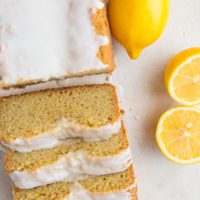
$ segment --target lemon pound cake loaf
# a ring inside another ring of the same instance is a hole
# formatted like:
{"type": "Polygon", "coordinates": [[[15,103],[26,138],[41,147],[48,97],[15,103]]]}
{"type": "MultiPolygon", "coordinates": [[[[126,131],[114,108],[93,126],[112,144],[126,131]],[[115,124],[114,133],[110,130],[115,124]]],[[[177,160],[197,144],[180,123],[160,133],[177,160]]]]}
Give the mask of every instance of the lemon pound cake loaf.
{"type": "Polygon", "coordinates": [[[35,151],[27,153],[15,153],[10,151],[6,154],[4,159],[5,169],[10,176],[14,183],[18,188],[27,189],[33,188],[39,186],[56,182],[61,181],[73,181],[87,178],[88,176],[101,175],[120,172],[128,168],[131,164],[131,160],[130,151],[126,135],[125,129],[123,127],[120,133],[114,135],[108,140],[101,141],[95,142],[81,142],[71,145],[61,145],[55,148],[35,151]]]}
{"type": "Polygon", "coordinates": [[[110,34],[106,13],[106,6],[103,0],[42,0],[38,1],[32,0],[20,0],[16,1],[10,0],[0,0],[0,65],[0,88],[6,88],[16,86],[21,86],[38,82],[43,82],[52,79],[58,79],[66,77],[82,76],[88,74],[93,74],[111,72],[114,68],[110,34]]]}
{"type": "Polygon", "coordinates": [[[26,190],[22,190],[15,187],[13,194],[15,200],[73,200],[92,200],[137,200],[137,189],[135,183],[135,179],[132,166],[125,171],[119,173],[100,176],[90,178],[85,180],[74,182],[66,183],[68,182],[58,182],[50,185],[39,187],[34,189],[26,190]]]}
{"type": "Polygon", "coordinates": [[[96,85],[72,87],[35,92],[22,95],[8,97],[0,99],[0,143],[4,146],[16,151],[23,152],[53,147],[62,143],[71,144],[71,138],[78,138],[87,141],[95,141],[109,139],[114,134],[118,133],[121,127],[120,113],[115,88],[114,86],[107,84],[102,85],[96,85]]]}

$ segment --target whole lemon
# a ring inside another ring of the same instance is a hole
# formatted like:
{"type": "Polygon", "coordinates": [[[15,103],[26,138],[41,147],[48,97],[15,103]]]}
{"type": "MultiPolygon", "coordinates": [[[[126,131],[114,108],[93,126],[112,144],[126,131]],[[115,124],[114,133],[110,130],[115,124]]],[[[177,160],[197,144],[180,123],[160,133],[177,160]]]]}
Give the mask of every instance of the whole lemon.
{"type": "Polygon", "coordinates": [[[108,9],[108,16],[110,24],[112,35],[126,48],[128,53],[130,57],[134,59],[138,58],[141,52],[144,48],[152,43],[159,38],[164,29],[168,17],[169,5],[169,0],[109,0],[108,9]]]}

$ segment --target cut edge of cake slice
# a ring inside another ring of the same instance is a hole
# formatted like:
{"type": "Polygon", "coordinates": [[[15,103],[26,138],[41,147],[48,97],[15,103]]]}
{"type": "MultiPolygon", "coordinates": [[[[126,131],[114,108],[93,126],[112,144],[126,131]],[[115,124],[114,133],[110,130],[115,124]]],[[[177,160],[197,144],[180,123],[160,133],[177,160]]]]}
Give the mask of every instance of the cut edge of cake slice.
{"type": "Polygon", "coordinates": [[[120,172],[128,168],[131,164],[131,158],[130,149],[125,129],[122,124],[122,128],[119,133],[114,135],[108,140],[101,141],[95,142],[81,142],[74,144],[68,146],[64,144],[51,149],[40,150],[27,153],[19,153],[10,151],[5,154],[4,161],[4,166],[6,171],[9,175],[14,183],[18,188],[24,189],[28,189],[36,187],[43,185],[61,181],[73,181],[85,179],[88,177],[120,172]]]}
{"type": "Polygon", "coordinates": [[[0,99],[0,143],[4,146],[14,151],[23,152],[30,152],[30,151],[54,147],[64,142],[65,144],[67,139],[77,138],[86,141],[97,141],[109,139],[113,134],[117,134],[121,127],[120,110],[115,87],[110,84],[103,84],[101,85],[87,85],[53,89],[6,97],[0,99]]]}
{"type": "Polygon", "coordinates": [[[85,199],[83,200],[92,199],[97,200],[102,199],[102,200],[106,199],[113,200],[121,199],[126,200],[137,200],[137,189],[134,172],[132,165],[130,168],[122,172],[117,173],[113,174],[91,177],[88,179],[82,181],[70,182],[59,182],[52,184],[35,188],[28,190],[22,190],[14,187],[13,191],[14,199],[17,200],[49,200],[47,199],[56,200],[68,200],[72,199],[74,200],[85,199]]]}

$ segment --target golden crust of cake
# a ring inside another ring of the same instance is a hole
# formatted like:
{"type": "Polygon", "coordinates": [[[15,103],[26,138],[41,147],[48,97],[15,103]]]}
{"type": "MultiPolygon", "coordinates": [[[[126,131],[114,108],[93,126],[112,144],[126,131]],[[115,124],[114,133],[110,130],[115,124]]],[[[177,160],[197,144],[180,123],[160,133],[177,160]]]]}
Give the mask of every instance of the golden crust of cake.
{"type": "Polygon", "coordinates": [[[84,127],[93,128],[115,123],[119,119],[120,113],[115,87],[109,84],[102,85],[80,86],[56,89],[52,89],[44,91],[34,92],[26,94],[2,98],[0,100],[0,140],[8,142],[20,137],[25,138],[29,138],[54,129],[57,123],[63,118],[73,123],[84,127]]]}
{"type": "Polygon", "coordinates": [[[50,149],[41,150],[35,151],[28,153],[21,153],[9,151],[5,156],[4,159],[4,165],[5,169],[8,173],[12,173],[14,171],[34,171],[39,168],[48,165],[52,164],[60,159],[66,155],[66,154],[79,151],[83,151],[87,153],[91,158],[94,157],[102,157],[113,156],[117,155],[128,148],[129,145],[128,142],[125,129],[123,125],[122,124],[123,127],[120,133],[114,135],[108,140],[101,141],[95,142],[82,142],[70,145],[61,145],[57,147],[50,149]]]}
{"type": "MultiPolygon", "coordinates": [[[[113,52],[112,47],[111,36],[108,21],[107,17],[107,13],[106,6],[104,6],[104,8],[100,10],[97,10],[97,11],[96,15],[93,16],[93,23],[95,27],[96,33],[99,35],[107,36],[109,39],[109,44],[104,46],[101,46],[97,55],[97,57],[104,63],[111,67],[104,70],[106,71],[103,72],[111,72],[113,71],[115,66],[113,56],[113,52]]],[[[101,1],[104,3],[105,3],[104,0],[101,1]]]]}
{"type": "MultiPolygon", "coordinates": [[[[135,178],[132,167],[130,167],[130,168],[123,172],[112,174],[102,176],[92,177],[86,180],[77,182],[84,188],[84,189],[90,193],[95,194],[104,194],[114,192],[124,191],[128,191],[133,194],[132,195],[132,200],[137,200],[137,192],[136,188],[130,189],[135,183],[135,178]]],[[[63,200],[66,196],[66,198],[70,196],[71,189],[74,183],[59,182],[57,183],[56,183],[28,190],[23,190],[16,188],[14,188],[14,200],[63,200]]]]}
{"type": "MultiPolygon", "coordinates": [[[[80,73],[72,74],[68,74],[64,75],[61,77],[53,78],[55,77],[50,77],[48,81],[52,80],[56,80],[60,78],[65,78],[80,77],[86,75],[98,74],[105,73],[111,73],[114,69],[115,67],[113,55],[112,44],[110,30],[107,17],[107,11],[106,7],[105,0],[101,0],[105,5],[103,9],[98,9],[95,14],[91,18],[93,26],[95,27],[95,32],[99,35],[107,36],[109,40],[109,41],[108,45],[102,46],[99,47],[99,51],[97,53],[97,58],[99,58],[102,62],[104,64],[109,66],[99,70],[95,68],[87,71],[84,71],[80,73]]],[[[46,79],[45,81],[40,79],[30,80],[26,80],[22,78],[14,85],[10,84],[5,84],[4,82],[0,81],[0,88],[9,89],[12,87],[24,87],[27,85],[38,84],[36,83],[46,82],[46,79]]]]}
{"type": "Polygon", "coordinates": [[[137,187],[133,188],[131,191],[130,189],[130,193],[132,194],[132,199],[130,200],[138,200],[137,189],[137,187]]]}

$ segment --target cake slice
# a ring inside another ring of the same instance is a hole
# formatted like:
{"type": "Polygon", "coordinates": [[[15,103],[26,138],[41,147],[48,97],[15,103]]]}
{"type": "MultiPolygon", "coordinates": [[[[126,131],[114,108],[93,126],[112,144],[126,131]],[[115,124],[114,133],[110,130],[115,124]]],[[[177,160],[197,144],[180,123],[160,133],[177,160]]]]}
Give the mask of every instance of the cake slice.
{"type": "Polygon", "coordinates": [[[4,146],[16,151],[23,152],[31,152],[29,151],[54,147],[64,142],[66,144],[71,144],[71,138],[77,138],[86,141],[96,141],[108,139],[114,134],[118,133],[121,127],[120,111],[116,94],[115,87],[108,84],[99,85],[81,86],[49,90],[30,93],[22,95],[0,98],[0,143],[4,146]]]}
{"type": "Polygon", "coordinates": [[[119,173],[100,176],[90,178],[82,181],[66,183],[67,182],[58,182],[50,185],[44,186],[29,190],[22,190],[15,187],[13,194],[15,200],[73,200],[92,200],[90,199],[97,200],[137,200],[137,190],[135,182],[135,179],[132,166],[125,171],[119,173]]]}
{"type": "Polygon", "coordinates": [[[121,131],[117,134],[113,135],[109,140],[100,141],[96,142],[80,142],[75,144],[69,145],[61,145],[55,148],[35,151],[28,153],[20,153],[9,151],[5,156],[4,161],[4,165],[5,169],[10,176],[14,183],[18,188],[24,189],[28,189],[56,182],[63,181],[74,181],[87,178],[88,177],[120,172],[128,168],[131,164],[131,160],[130,151],[126,134],[123,125],[121,131]]]}
{"type": "Polygon", "coordinates": [[[42,82],[54,79],[58,79],[91,74],[106,73],[110,73],[114,68],[112,50],[109,27],[107,21],[106,6],[104,0],[39,0],[41,1],[30,0],[26,1],[22,0],[15,1],[11,0],[1,0],[0,3],[0,56],[0,88],[7,88],[42,82]]]}
{"type": "Polygon", "coordinates": [[[19,95],[36,91],[40,91],[50,89],[60,88],[67,87],[76,86],[87,85],[106,84],[111,84],[113,83],[112,78],[109,74],[107,74],[103,73],[105,74],[99,74],[87,75],[79,77],[74,77],[56,80],[52,80],[45,82],[38,83],[32,84],[27,85],[22,87],[13,87],[8,89],[0,88],[0,96],[2,97],[14,95],[19,95]]]}

